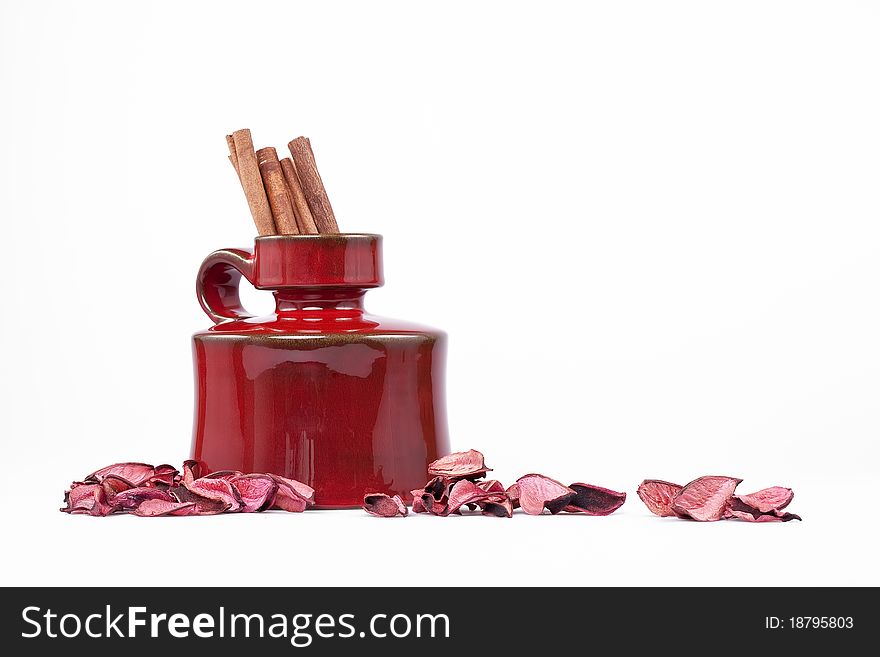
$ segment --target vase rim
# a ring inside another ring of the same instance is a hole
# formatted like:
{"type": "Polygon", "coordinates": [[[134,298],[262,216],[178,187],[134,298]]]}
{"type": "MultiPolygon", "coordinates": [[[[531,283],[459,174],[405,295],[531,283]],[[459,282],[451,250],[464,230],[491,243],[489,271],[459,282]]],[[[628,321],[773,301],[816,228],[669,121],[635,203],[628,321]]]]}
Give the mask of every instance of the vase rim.
{"type": "Polygon", "coordinates": [[[254,239],[258,242],[269,241],[301,241],[324,240],[334,241],[337,240],[360,239],[378,239],[382,237],[381,235],[368,233],[320,233],[322,234],[272,235],[259,236],[254,239]]]}

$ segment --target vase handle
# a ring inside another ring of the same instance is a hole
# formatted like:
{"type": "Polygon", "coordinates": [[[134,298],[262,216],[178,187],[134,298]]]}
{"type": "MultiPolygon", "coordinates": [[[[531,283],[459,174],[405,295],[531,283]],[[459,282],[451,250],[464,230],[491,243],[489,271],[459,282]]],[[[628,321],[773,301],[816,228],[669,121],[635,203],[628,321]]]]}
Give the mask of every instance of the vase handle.
{"type": "Polygon", "coordinates": [[[250,249],[220,249],[210,254],[203,262],[199,270],[196,283],[197,296],[202,308],[215,324],[227,321],[253,317],[241,304],[239,293],[239,285],[242,276],[253,284],[254,254],[250,249]]]}

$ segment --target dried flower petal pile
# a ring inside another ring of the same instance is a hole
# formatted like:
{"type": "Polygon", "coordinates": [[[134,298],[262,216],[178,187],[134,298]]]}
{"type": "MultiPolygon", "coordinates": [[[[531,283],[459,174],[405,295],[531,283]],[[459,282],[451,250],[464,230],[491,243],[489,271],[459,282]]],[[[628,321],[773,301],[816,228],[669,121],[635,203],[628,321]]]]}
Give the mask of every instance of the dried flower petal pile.
{"type": "Polygon", "coordinates": [[[637,490],[638,495],[652,513],[659,516],[673,516],[705,522],[729,519],[737,519],[749,522],[784,522],[792,520],[801,520],[800,516],[782,511],[793,499],[792,489],[776,486],[745,495],[736,495],[735,490],[742,479],[720,476],[703,476],[684,486],[659,480],[644,480],[637,490]]]}
{"type": "Polygon", "coordinates": [[[171,465],[154,466],[141,463],[122,463],[108,466],[91,474],[82,481],[74,482],[65,494],[65,507],[60,510],[72,514],[85,514],[103,516],[120,513],[129,513],[143,517],[194,515],[212,515],[228,512],[252,513],[272,509],[301,512],[314,503],[314,490],[303,483],[272,474],[246,474],[235,471],[220,471],[205,475],[201,475],[201,465],[195,461],[185,461],[181,473],[171,465]]]}
{"type": "MultiPolygon", "coordinates": [[[[542,474],[528,474],[506,489],[500,481],[482,479],[491,468],[486,467],[483,454],[475,450],[450,454],[433,462],[428,466],[428,472],[433,478],[421,488],[412,491],[414,513],[425,513],[438,516],[460,515],[464,508],[474,511],[480,509],[482,515],[511,518],[515,508],[521,508],[527,515],[541,515],[546,510],[555,515],[561,512],[599,516],[611,514],[625,502],[626,494],[590,484],[576,483],[567,486],[542,474]]],[[[391,498],[382,493],[371,493],[364,497],[364,509],[372,515],[388,517],[407,514],[396,510],[391,501],[399,497],[391,498]]]]}

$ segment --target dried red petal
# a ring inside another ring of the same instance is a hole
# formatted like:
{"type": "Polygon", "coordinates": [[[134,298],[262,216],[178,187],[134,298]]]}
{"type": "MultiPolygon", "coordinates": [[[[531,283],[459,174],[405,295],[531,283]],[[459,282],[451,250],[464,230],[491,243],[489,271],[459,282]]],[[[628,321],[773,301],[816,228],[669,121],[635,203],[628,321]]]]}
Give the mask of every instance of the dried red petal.
{"type": "Polygon", "coordinates": [[[314,490],[301,482],[276,475],[270,475],[277,485],[277,489],[270,507],[296,513],[302,512],[313,503],[314,497],[314,490]]]}
{"type": "Polygon", "coordinates": [[[539,474],[528,474],[518,479],[516,483],[519,494],[518,498],[520,506],[527,515],[540,515],[546,507],[554,514],[560,511],[572,501],[576,495],[575,491],[555,480],[539,474]]]}
{"type": "Polygon", "coordinates": [[[64,499],[66,506],[60,510],[68,513],[75,514],[89,513],[97,501],[96,494],[97,490],[102,488],[100,484],[94,483],[74,482],[71,487],[65,494],[64,499]]]}
{"type": "Polygon", "coordinates": [[[749,522],[785,522],[793,520],[801,520],[801,516],[772,508],[767,511],[762,511],[758,508],[746,503],[738,496],[733,496],[724,515],[725,518],[735,518],[749,522]]]}
{"type": "Polygon", "coordinates": [[[423,490],[431,495],[435,501],[442,502],[448,497],[449,491],[453,482],[451,482],[444,477],[438,475],[426,483],[423,490]]]}
{"type": "Polygon", "coordinates": [[[453,453],[436,460],[428,465],[428,475],[439,476],[449,479],[475,479],[483,476],[492,469],[486,467],[483,454],[476,450],[469,450],[465,452],[453,453]]]}
{"type": "Polygon", "coordinates": [[[153,474],[144,485],[150,486],[169,487],[173,485],[179,474],[177,469],[168,464],[162,464],[154,468],[153,474]]]}
{"type": "Polygon", "coordinates": [[[454,484],[450,490],[449,497],[446,508],[443,515],[447,515],[458,512],[465,504],[475,504],[483,500],[490,499],[500,499],[498,493],[486,491],[476,484],[468,480],[460,480],[454,484]]]}
{"type": "Polygon", "coordinates": [[[133,513],[138,516],[145,517],[155,517],[172,515],[176,516],[183,515],[193,515],[197,513],[197,509],[195,503],[187,503],[168,501],[161,499],[147,499],[134,509],[133,513]]]}
{"type": "Polygon", "coordinates": [[[108,466],[94,472],[86,478],[86,482],[95,483],[99,483],[106,477],[111,475],[122,478],[128,482],[133,486],[141,486],[151,478],[154,474],[154,469],[152,465],[141,463],[132,462],[130,463],[119,463],[108,466]]]}
{"type": "Polygon", "coordinates": [[[672,508],[673,512],[700,521],[716,521],[722,519],[733,495],[736,487],[742,480],[737,478],[722,476],[703,476],[686,485],[673,499],[672,508]]]}
{"type": "Polygon", "coordinates": [[[277,490],[277,484],[270,476],[262,474],[249,474],[235,476],[229,481],[239,494],[242,502],[242,512],[258,512],[266,509],[273,499],[277,490]]]}
{"type": "Polygon", "coordinates": [[[563,510],[572,513],[581,513],[594,516],[605,516],[612,513],[625,503],[627,493],[614,491],[609,489],[589,484],[573,483],[568,487],[575,491],[576,495],[563,510]]]}
{"type": "Polygon", "coordinates": [[[241,498],[236,489],[227,481],[223,479],[210,479],[203,477],[185,485],[186,489],[195,494],[208,499],[228,505],[227,510],[231,512],[239,511],[242,507],[242,503],[241,498]]]}
{"type": "Polygon", "coordinates": [[[788,512],[776,510],[770,513],[761,514],[761,515],[753,521],[758,522],[764,522],[777,521],[786,522],[794,520],[802,521],[801,516],[788,512]]]}
{"type": "Polygon", "coordinates": [[[414,494],[420,491],[416,490],[412,491],[413,497],[413,502],[412,507],[413,513],[429,513],[423,502],[420,495],[414,494]]]}
{"type": "Polygon", "coordinates": [[[195,514],[200,515],[214,515],[223,513],[230,509],[230,504],[221,500],[208,498],[190,491],[186,486],[178,486],[169,490],[176,500],[183,503],[193,503],[195,506],[195,514]]]}
{"type": "Polygon", "coordinates": [[[681,492],[684,486],[660,480],[646,479],[639,486],[637,492],[638,496],[653,514],[663,517],[676,515],[672,509],[672,502],[676,495],[681,492]]]}
{"type": "Polygon", "coordinates": [[[369,493],[364,496],[363,503],[363,509],[371,515],[379,517],[387,517],[404,516],[408,515],[408,508],[399,495],[389,496],[384,493],[369,493]]]}
{"type": "Polygon", "coordinates": [[[133,488],[130,482],[114,475],[109,475],[102,480],[100,484],[104,492],[108,502],[112,504],[113,500],[118,493],[133,488]]]}
{"type": "Polygon", "coordinates": [[[513,514],[513,505],[510,499],[506,495],[495,498],[489,498],[480,502],[480,507],[482,511],[482,515],[511,518],[513,514]]]}
{"type": "Polygon", "coordinates": [[[447,507],[448,494],[452,484],[443,477],[438,476],[426,483],[424,488],[412,490],[411,493],[414,499],[413,508],[413,513],[427,513],[435,515],[444,515],[447,507]]]}
{"type": "Polygon", "coordinates": [[[757,492],[746,495],[734,496],[744,504],[755,509],[761,513],[770,513],[770,512],[783,509],[789,505],[792,500],[794,495],[792,489],[783,487],[776,486],[757,491],[757,492]]]}
{"type": "Polygon", "coordinates": [[[520,493],[518,484],[514,483],[506,489],[506,494],[508,498],[511,502],[514,509],[518,508],[520,507],[519,500],[520,493]]]}
{"type": "Polygon", "coordinates": [[[478,486],[485,491],[489,492],[498,493],[505,496],[505,489],[503,485],[500,481],[492,479],[493,480],[487,480],[475,482],[477,486],[478,486]]]}
{"type": "Polygon", "coordinates": [[[75,515],[87,513],[91,516],[108,516],[113,512],[113,508],[107,501],[107,495],[104,491],[104,487],[100,484],[94,484],[74,483],[73,487],[63,496],[68,506],[61,510],[75,515]]]}
{"type": "Polygon", "coordinates": [[[201,463],[195,460],[186,460],[183,464],[182,483],[188,484],[196,479],[200,478],[204,469],[201,463]]]}
{"type": "Polygon", "coordinates": [[[442,501],[435,501],[429,492],[423,495],[421,500],[424,507],[427,509],[428,513],[435,515],[446,515],[448,498],[444,497],[442,501]]]}
{"type": "Polygon", "coordinates": [[[280,485],[285,484],[292,489],[310,505],[314,504],[315,496],[315,492],[313,488],[299,481],[272,474],[268,474],[280,485]]]}
{"type": "Polygon", "coordinates": [[[291,492],[286,485],[279,485],[270,507],[271,509],[275,509],[293,513],[299,513],[305,511],[308,506],[307,502],[299,496],[291,492]]]}
{"type": "Polygon", "coordinates": [[[245,474],[240,471],[234,470],[219,470],[203,476],[203,478],[208,479],[223,479],[228,481],[234,478],[243,474],[245,474]]]}
{"type": "Polygon", "coordinates": [[[760,513],[754,514],[750,512],[746,512],[731,510],[729,515],[725,516],[725,519],[734,518],[748,522],[755,522],[759,523],[768,522],[786,522],[794,520],[802,521],[802,519],[799,515],[783,511],[774,511],[767,513],[760,513]]]}
{"type": "Polygon", "coordinates": [[[177,503],[177,501],[168,491],[152,487],[143,486],[128,489],[118,493],[109,501],[114,510],[131,510],[136,508],[146,500],[161,500],[173,503],[177,503]]]}

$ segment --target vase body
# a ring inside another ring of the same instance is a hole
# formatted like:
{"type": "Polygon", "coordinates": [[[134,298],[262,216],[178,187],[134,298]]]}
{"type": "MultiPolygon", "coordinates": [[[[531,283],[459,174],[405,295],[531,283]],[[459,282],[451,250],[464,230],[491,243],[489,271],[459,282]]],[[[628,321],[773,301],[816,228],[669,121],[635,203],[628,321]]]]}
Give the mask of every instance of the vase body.
{"type": "Polygon", "coordinates": [[[313,486],[317,508],[359,507],[366,492],[398,493],[408,500],[410,491],[427,482],[427,464],[448,452],[445,406],[445,333],[415,324],[373,316],[363,309],[365,291],[382,284],[380,236],[344,235],[258,237],[254,250],[232,249],[217,251],[204,262],[197,282],[199,299],[215,325],[192,336],[196,387],[192,456],[209,471],[272,472],[313,486]],[[264,317],[249,316],[239,304],[237,286],[242,274],[258,288],[274,291],[276,312],[264,317]]]}

